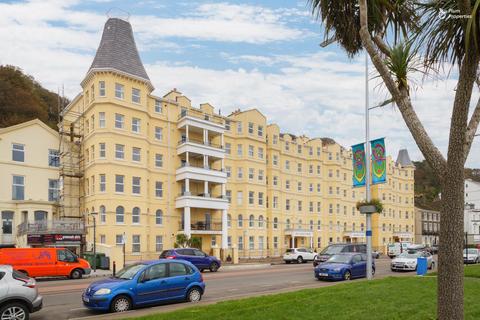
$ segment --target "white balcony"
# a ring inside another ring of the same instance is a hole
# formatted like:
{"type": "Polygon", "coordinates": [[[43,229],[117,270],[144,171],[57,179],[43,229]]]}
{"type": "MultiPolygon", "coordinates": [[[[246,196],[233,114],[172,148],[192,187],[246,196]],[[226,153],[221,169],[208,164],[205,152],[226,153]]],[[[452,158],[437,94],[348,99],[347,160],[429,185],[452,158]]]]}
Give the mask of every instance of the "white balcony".
{"type": "Polygon", "coordinates": [[[176,208],[182,208],[186,207],[197,208],[213,209],[222,210],[227,210],[229,206],[228,199],[220,197],[221,198],[198,195],[192,195],[185,193],[176,198],[176,208]]]}
{"type": "Polygon", "coordinates": [[[191,110],[185,110],[180,114],[177,128],[179,129],[183,128],[187,126],[194,127],[211,131],[220,134],[224,134],[225,128],[222,118],[216,115],[209,115],[191,110]]]}
{"type": "Polygon", "coordinates": [[[209,168],[205,168],[197,167],[191,165],[186,164],[186,165],[181,167],[176,170],[176,181],[179,181],[187,179],[194,180],[202,181],[206,181],[214,183],[225,184],[227,181],[227,176],[226,172],[209,168]]]}
{"type": "Polygon", "coordinates": [[[313,231],[309,230],[310,229],[292,228],[287,228],[284,230],[285,234],[285,235],[289,235],[293,237],[313,237],[313,231]]]}
{"type": "Polygon", "coordinates": [[[221,159],[225,159],[225,151],[221,145],[211,144],[213,143],[207,144],[200,141],[185,138],[178,142],[177,153],[178,156],[187,152],[195,154],[205,155],[216,158],[221,159]]]}

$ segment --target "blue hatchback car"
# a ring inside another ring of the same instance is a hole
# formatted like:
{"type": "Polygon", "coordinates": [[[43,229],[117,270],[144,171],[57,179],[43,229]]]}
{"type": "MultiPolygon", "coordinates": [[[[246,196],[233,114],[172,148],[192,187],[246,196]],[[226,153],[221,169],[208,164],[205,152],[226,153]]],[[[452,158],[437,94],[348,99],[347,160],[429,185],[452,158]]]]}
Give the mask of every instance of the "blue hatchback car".
{"type": "Polygon", "coordinates": [[[179,259],[183,260],[188,261],[197,267],[201,271],[208,269],[212,272],[217,272],[221,265],[221,261],[214,256],[210,256],[202,251],[195,248],[177,248],[175,249],[165,250],[160,254],[159,259],[179,259]]]}
{"type": "MultiPolygon", "coordinates": [[[[366,277],[367,273],[366,270],[367,262],[367,258],[366,254],[358,253],[342,253],[340,254],[336,254],[332,256],[325,262],[318,265],[314,270],[315,277],[319,280],[348,280],[356,278],[366,277]]],[[[375,263],[372,258],[372,274],[375,274],[375,263]]]]}
{"type": "Polygon", "coordinates": [[[118,312],[123,312],[136,307],[158,304],[165,302],[177,300],[184,300],[192,302],[199,302],[205,291],[205,284],[202,276],[198,269],[189,262],[180,260],[176,261],[161,259],[163,260],[148,261],[132,264],[127,266],[118,272],[114,277],[94,282],[86,289],[82,296],[83,303],[88,309],[118,312]]]}

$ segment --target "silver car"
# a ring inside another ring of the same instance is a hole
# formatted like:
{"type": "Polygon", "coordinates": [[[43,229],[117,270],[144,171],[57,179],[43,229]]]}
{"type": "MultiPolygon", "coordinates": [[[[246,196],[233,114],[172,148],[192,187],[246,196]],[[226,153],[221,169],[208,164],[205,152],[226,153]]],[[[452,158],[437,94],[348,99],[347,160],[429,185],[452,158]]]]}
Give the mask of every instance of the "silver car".
{"type": "Polygon", "coordinates": [[[36,281],[32,278],[30,278],[24,274],[14,270],[10,265],[0,265],[0,319],[19,320],[28,320],[30,313],[36,312],[42,308],[43,298],[38,293],[36,286],[36,281]]]}

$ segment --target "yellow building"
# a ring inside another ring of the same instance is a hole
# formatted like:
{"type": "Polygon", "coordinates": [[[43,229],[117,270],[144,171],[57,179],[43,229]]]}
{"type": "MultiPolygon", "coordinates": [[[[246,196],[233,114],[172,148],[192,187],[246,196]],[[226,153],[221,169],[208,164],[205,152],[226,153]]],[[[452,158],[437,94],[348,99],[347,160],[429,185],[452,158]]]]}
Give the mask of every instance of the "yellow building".
{"type": "Polygon", "coordinates": [[[0,246],[16,245],[20,247],[31,246],[63,246],[79,252],[84,232],[83,221],[76,219],[60,220],[58,215],[57,204],[59,192],[59,157],[58,153],[59,141],[58,133],[39,120],[35,119],[24,123],[0,129],[0,180],[4,183],[0,191],[0,211],[2,223],[0,230],[0,246]]]}
{"type": "MultiPolygon", "coordinates": [[[[333,242],[364,241],[364,219],[355,208],[356,202],[364,198],[364,190],[351,188],[351,152],[327,137],[313,139],[282,133],[277,125],[268,123],[266,117],[257,109],[233,112],[229,117],[217,114],[208,102],[193,108],[189,99],[174,89],[162,97],[152,95],[153,87],[137,52],[130,23],[113,17],[106,23],[99,48],[90,69],[81,83],[83,90],[64,110],[61,128],[61,175],[64,180],[61,201],[61,210],[65,216],[82,214],[89,223],[88,243],[96,242],[100,252],[105,252],[118,262],[124,243],[127,261],[156,258],[163,249],[172,247],[178,233],[201,237],[203,250],[238,248],[240,257],[278,256],[289,246],[302,246],[320,249],[333,242]],[[96,240],[92,233],[93,218],[96,223],[96,240]]],[[[388,158],[388,183],[374,188],[374,194],[385,196],[387,212],[374,218],[374,246],[381,250],[389,242],[399,238],[413,238],[413,166],[408,162],[395,163],[388,158]]]]}

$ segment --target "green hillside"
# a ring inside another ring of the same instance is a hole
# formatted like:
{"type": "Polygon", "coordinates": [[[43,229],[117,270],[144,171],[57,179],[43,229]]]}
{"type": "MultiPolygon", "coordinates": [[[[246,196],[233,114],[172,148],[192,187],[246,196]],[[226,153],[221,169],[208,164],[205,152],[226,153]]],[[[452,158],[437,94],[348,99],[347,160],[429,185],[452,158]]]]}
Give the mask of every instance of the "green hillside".
{"type": "Polygon", "coordinates": [[[26,74],[18,67],[5,65],[7,66],[0,66],[0,127],[6,127],[37,118],[44,122],[57,131],[58,113],[58,105],[65,106],[69,100],[60,98],[57,94],[42,87],[33,77],[26,74]]]}

